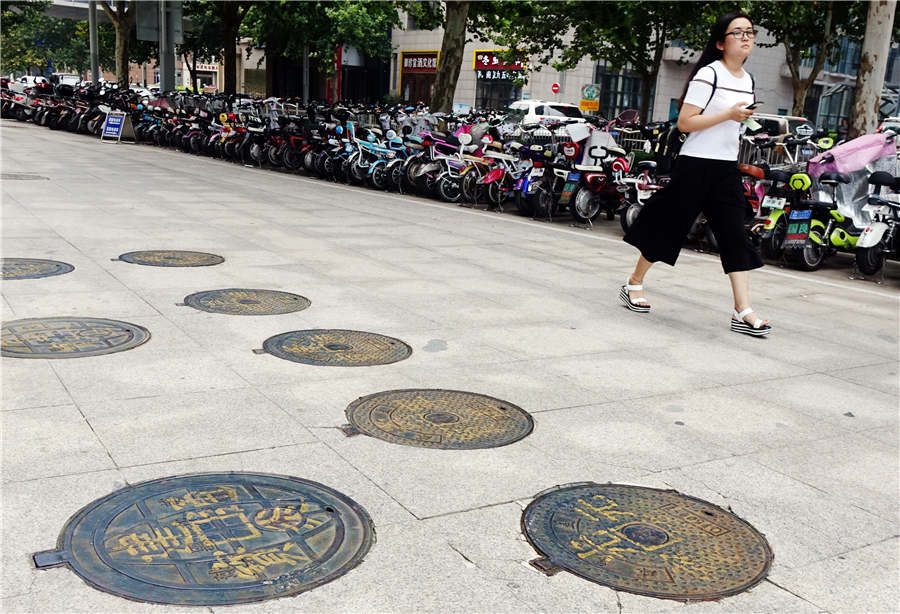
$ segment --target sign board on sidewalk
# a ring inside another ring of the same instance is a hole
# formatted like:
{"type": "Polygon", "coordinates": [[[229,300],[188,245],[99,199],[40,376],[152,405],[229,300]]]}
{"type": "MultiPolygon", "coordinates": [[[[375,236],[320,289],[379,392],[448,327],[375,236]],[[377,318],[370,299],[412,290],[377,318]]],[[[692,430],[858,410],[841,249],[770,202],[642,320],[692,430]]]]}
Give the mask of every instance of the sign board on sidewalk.
{"type": "Polygon", "coordinates": [[[582,99],[580,100],[579,109],[582,111],[588,111],[599,112],[599,100],[582,99]]]}
{"type": "Polygon", "coordinates": [[[115,139],[116,143],[120,142],[123,137],[127,139],[136,139],[130,117],[126,113],[119,111],[110,111],[105,118],[100,137],[101,142],[110,142],[105,139],[115,139]]]}

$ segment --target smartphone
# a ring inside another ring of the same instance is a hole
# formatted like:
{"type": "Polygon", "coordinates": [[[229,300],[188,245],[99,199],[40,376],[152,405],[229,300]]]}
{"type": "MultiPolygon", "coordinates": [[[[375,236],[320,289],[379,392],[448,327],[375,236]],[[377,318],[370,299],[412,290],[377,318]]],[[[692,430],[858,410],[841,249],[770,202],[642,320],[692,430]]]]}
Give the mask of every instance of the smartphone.
{"type": "Polygon", "coordinates": [[[754,109],[763,103],[760,101],[757,101],[743,108],[750,110],[754,109]]]}

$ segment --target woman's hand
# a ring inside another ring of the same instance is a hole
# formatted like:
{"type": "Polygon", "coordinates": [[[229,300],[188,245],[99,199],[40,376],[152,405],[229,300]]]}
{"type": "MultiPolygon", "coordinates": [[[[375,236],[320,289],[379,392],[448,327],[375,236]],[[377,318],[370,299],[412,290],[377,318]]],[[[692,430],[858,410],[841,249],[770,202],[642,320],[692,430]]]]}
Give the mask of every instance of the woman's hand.
{"type": "Polygon", "coordinates": [[[731,107],[728,111],[728,119],[738,122],[742,122],[752,116],[755,110],[743,108],[750,103],[745,103],[741,102],[731,107]]]}

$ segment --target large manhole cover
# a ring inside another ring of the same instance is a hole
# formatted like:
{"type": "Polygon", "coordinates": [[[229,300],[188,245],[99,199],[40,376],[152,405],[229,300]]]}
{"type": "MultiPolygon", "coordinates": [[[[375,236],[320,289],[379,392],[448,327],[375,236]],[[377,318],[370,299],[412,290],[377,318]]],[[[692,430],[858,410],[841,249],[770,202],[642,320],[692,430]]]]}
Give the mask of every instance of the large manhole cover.
{"type": "Polygon", "coordinates": [[[529,541],[543,557],[531,563],[551,575],[561,568],[614,589],[655,597],[688,601],[718,599],[744,591],[766,578],[773,559],[773,554],[764,536],[740,518],[708,502],[674,492],[628,485],[581,483],[555,488],[540,494],[524,511],[522,519],[523,530],[529,541]]]}
{"type": "Polygon", "coordinates": [[[65,274],[74,270],[74,266],[70,264],[58,261],[39,259],[17,258],[4,258],[2,261],[2,276],[3,280],[31,279],[65,274]]]}
{"type": "Polygon", "coordinates": [[[11,180],[49,180],[49,178],[45,176],[40,175],[31,173],[0,173],[0,180],[6,181],[11,180]]]}
{"type": "Polygon", "coordinates": [[[372,522],[367,512],[351,499],[324,485],[292,477],[249,473],[217,473],[167,477],[127,487],[91,503],[71,517],[59,536],[56,549],[32,555],[37,568],[67,565],[94,588],[131,599],[159,603],[209,606],[242,603],[295,595],[335,579],[361,562],[375,540],[372,522]]]}
{"type": "Polygon", "coordinates": [[[305,364],[327,366],[368,366],[390,364],[411,356],[412,348],[398,339],[374,333],[349,330],[325,329],[314,329],[288,332],[271,337],[264,342],[263,347],[264,351],[280,358],[305,364]]]}
{"type": "Polygon", "coordinates": [[[199,292],[185,297],[184,304],[202,311],[233,315],[271,315],[291,313],[305,309],[310,306],[310,301],[303,296],[279,291],[259,289],[223,289],[199,292]]]}
{"type": "Polygon", "coordinates": [[[145,343],[150,337],[150,331],[140,326],[126,322],[106,319],[75,317],[51,317],[14,320],[4,323],[2,327],[2,356],[18,358],[69,358],[95,356],[127,350],[145,343]]]}
{"type": "Polygon", "coordinates": [[[409,389],[382,392],[362,397],[349,405],[345,412],[352,428],[344,431],[353,435],[353,430],[393,443],[430,448],[451,449],[474,449],[504,446],[526,437],[533,430],[533,420],[529,414],[515,405],[489,396],[463,391],[431,389],[409,389]]]}
{"type": "Polygon", "coordinates": [[[224,262],[224,258],[218,255],[207,253],[191,251],[167,250],[150,250],[148,251],[139,251],[126,253],[119,256],[118,260],[141,265],[165,267],[196,267],[217,265],[224,262]]]}

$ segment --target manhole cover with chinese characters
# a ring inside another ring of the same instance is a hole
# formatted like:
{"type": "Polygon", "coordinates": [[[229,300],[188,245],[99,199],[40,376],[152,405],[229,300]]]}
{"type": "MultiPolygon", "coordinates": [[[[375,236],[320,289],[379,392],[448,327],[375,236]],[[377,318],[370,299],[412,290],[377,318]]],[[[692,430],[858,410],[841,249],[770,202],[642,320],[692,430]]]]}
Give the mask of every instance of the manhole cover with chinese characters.
{"type": "Polygon", "coordinates": [[[374,542],[374,529],[368,513],[351,499],[323,485],[293,477],[248,473],[217,473],[167,477],[124,488],[85,506],[69,520],[59,536],[56,549],[33,554],[36,568],[66,565],[93,587],[125,598],[156,603],[209,606],[242,603],[294,595],[331,581],[360,563],[374,542]]]}
{"type": "Polygon", "coordinates": [[[264,342],[263,351],[283,359],[306,364],[325,366],[368,366],[389,364],[408,358],[412,352],[412,348],[398,339],[374,333],[349,330],[325,329],[314,329],[288,332],[271,337],[264,342]]]}
{"type": "Polygon", "coordinates": [[[185,297],[184,302],[188,306],[207,312],[234,315],[274,315],[300,311],[309,307],[310,301],[302,296],[281,291],[257,289],[223,289],[199,292],[185,297]]]}
{"type": "Polygon", "coordinates": [[[139,251],[126,253],[119,256],[118,260],[134,264],[163,267],[197,267],[217,265],[224,262],[224,258],[218,255],[200,252],[171,250],[152,250],[148,251],[139,251]]]}
{"type": "Polygon", "coordinates": [[[513,404],[488,396],[469,392],[433,389],[408,389],[382,392],[362,397],[349,405],[345,413],[351,425],[360,432],[389,442],[420,447],[447,449],[474,449],[504,446],[526,437],[533,430],[533,420],[527,412],[513,404]]]}
{"type": "Polygon", "coordinates": [[[713,600],[739,593],[757,584],[766,577],[773,559],[773,554],[764,536],[742,519],[708,502],[668,490],[613,484],[580,483],[558,487],[539,494],[524,511],[522,519],[523,530],[528,540],[543,557],[531,563],[549,573],[563,569],[614,589],[655,597],[686,601],[713,600]]]}
{"type": "Polygon", "coordinates": [[[70,264],[58,261],[39,259],[17,258],[4,258],[2,261],[2,276],[3,280],[31,279],[60,275],[71,272],[75,268],[70,264]]]}
{"type": "Polygon", "coordinates": [[[2,324],[2,356],[18,358],[70,358],[96,356],[132,349],[148,341],[150,337],[149,331],[141,326],[122,321],[94,318],[70,317],[51,317],[14,320],[2,324]]]}

